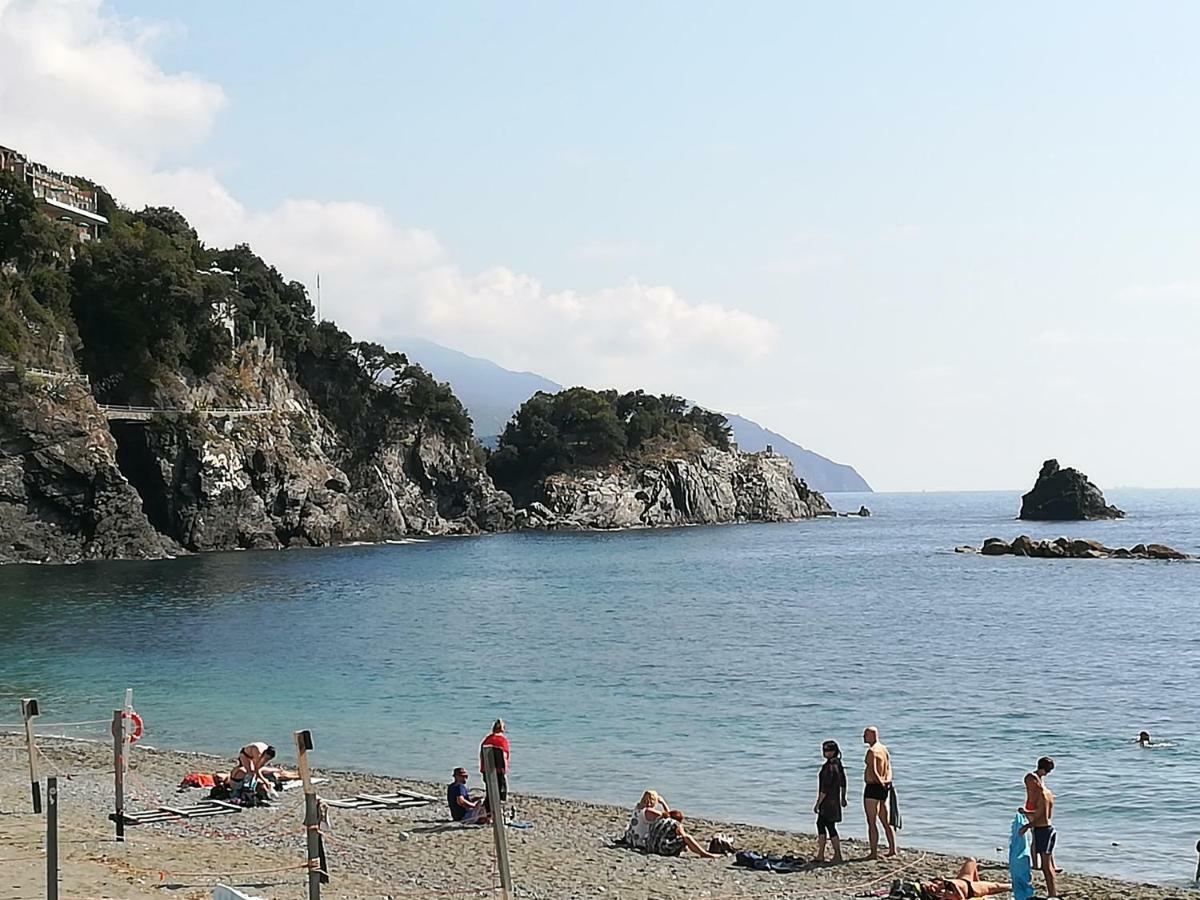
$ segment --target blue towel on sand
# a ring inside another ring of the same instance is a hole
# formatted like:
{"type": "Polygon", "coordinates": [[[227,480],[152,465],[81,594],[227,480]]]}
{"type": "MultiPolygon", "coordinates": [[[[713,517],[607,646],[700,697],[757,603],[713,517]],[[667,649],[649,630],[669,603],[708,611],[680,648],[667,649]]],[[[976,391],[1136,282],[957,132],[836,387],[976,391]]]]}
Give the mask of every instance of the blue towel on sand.
{"type": "Polygon", "coordinates": [[[1010,875],[1014,900],[1032,900],[1034,893],[1032,878],[1032,865],[1029,836],[1020,832],[1028,820],[1019,811],[1014,818],[1011,830],[1009,857],[1010,875]]]}

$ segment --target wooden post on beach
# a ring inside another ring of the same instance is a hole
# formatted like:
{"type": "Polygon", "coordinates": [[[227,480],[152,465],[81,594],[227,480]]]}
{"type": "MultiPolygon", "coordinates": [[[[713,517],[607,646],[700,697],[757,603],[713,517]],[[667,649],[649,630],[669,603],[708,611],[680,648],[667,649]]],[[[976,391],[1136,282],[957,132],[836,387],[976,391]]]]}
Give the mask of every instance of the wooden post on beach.
{"type": "Polygon", "coordinates": [[[124,841],[124,786],[125,764],[124,756],[125,738],[125,720],[123,710],[114,710],[111,730],[113,737],[114,767],[114,788],[115,814],[113,818],[116,829],[116,839],[119,843],[124,841]]]}
{"type": "Polygon", "coordinates": [[[46,854],[47,869],[46,880],[46,894],[47,900],[58,900],[59,895],[58,886],[59,871],[58,860],[58,788],[56,776],[47,776],[47,806],[46,813],[47,819],[46,854]]]}
{"type": "Polygon", "coordinates": [[[493,753],[490,747],[482,753],[488,805],[492,820],[495,848],[501,884],[503,900],[510,900],[513,891],[509,859],[506,828],[504,817],[504,802],[501,798],[493,753]]]}
{"type": "Polygon", "coordinates": [[[307,754],[313,747],[311,732],[305,730],[293,732],[298,755],[298,768],[302,779],[305,798],[305,825],[307,837],[308,900],[320,900],[321,870],[321,855],[318,801],[311,777],[307,754]]]}
{"type": "Polygon", "coordinates": [[[32,719],[39,715],[38,701],[33,698],[25,698],[20,701],[26,739],[30,777],[33,812],[40,814],[42,810],[42,801],[37,758],[37,751],[33,729],[32,719]]]}
{"type": "MultiPolygon", "coordinates": [[[[122,783],[128,780],[128,776],[132,746],[132,734],[127,726],[123,731],[122,762],[122,783]]],[[[126,688],[125,692],[123,709],[124,713],[123,720],[129,721],[133,713],[133,688],[126,688]]]]}

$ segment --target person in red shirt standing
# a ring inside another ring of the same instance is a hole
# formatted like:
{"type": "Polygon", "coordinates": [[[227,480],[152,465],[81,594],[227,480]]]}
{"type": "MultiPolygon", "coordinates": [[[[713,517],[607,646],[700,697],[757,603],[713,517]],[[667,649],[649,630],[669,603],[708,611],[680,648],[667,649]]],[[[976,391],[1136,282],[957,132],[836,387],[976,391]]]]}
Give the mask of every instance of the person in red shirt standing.
{"type": "MultiPolygon", "coordinates": [[[[491,733],[482,741],[480,748],[480,761],[481,773],[486,774],[485,758],[490,754],[496,771],[500,801],[507,801],[507,776],[510,766],[510,747],[509,740],[505,733],[506,727],[503,719],[498,719],[494,722],[491,733]]],[[[488,812],[492,810],[488,805],[488,812]]]]}

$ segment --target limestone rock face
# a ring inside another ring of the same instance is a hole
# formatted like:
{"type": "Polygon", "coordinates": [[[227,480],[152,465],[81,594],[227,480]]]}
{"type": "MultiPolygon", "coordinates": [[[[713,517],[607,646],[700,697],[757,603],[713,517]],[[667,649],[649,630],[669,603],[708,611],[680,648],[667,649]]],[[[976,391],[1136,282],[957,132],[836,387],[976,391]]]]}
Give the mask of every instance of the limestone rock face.
{"type": "Polygon", "coordinates": [[[455,441],[424,422],[364,458],[348,447],[261,341],[241,347],[230,366],[202,380],[164,385],[154,401],[169,410],[140,420],[107,420],[84,383],[39,384],[14,372],[0,378],[0,562],[70,562],[82,559],[159,557],[188,550],[262,549],[380,540],[408,535],[464,534],[512,528],[512,499],[494,486],[483,465],[482,451],[474,441],[455,441]]]}
{"type": "Polygon", "coordinates": [[[823,496],[796,478],[789,458],[768,453],[744,453],[707,448],[692,456],[660,459],[652,462],[627,462],[603,469],[586,469],[553,475],[544,481],[539,499],[517,512],[517,525],[531,528],[608,529],[754,521],[773,522],[808,518],[833,512],[823,496]]]}
{"type": "MultiPolygon", "coordinates": [[[[251,358],[239,368],[245,414],[159,418],[147,425],[118,425],[122,447],[130,446],[128,457],[144,459],[148,464],[133,477],[148,504],[154,524],[193,550],[327,545],[347,541],[377,541],[409,535],[461,534],[512,527],[512,500],[493,485],[471,443],[451,441],[435,429],[419,426],[362,461],[349,449],[283,369],[258,347],[243,348],[251,358]],[[343,460],[353,460],[353,472],[342,469],[343,460]]],[[[191,390],[183,401],[189,406],[224,407],[233,401],[215,390],[211,381],[191,390]]]]}
{"type": "Polygon", "coordinates": [[[14,372],[0,375],[0,562],[54,562],[120,558],[161,558],[180,551],[178,546],[155,531],[143,512],[140,496],[118,468],[116,443],[87,387],[77,382],[57,383],[24,378],[14,372]]]}
{"type": "Polygon", "coordinates": [[[1019,519],[1061,521],[1115,518],[1121,518],[1125,515],[1123,511],[1106,503],[1102,493],[1084,474],[1073,468],[1061,469],[1056,459],[1051,459],[1044,462],[1033,489],[1023,496],[1019,519]]]}

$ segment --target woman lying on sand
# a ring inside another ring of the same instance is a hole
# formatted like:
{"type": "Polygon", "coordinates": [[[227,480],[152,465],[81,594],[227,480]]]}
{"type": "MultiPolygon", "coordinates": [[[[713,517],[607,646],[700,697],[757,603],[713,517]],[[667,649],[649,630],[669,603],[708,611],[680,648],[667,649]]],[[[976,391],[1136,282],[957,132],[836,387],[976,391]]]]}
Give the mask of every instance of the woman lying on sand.
{"type": "Polygon", "coordinates": [[[939,879],[921,884],[922,894],[932,900],[969,900],[969,898],[982,897],[1010,892],[1013,885],[1006,883],[984,881],[980,879],[977,860],[969,857],[962,865],[954,878],[948,879],[939,879]]]}

